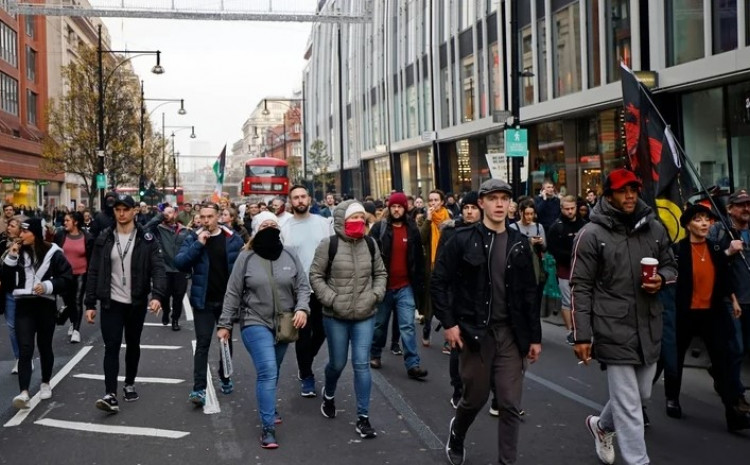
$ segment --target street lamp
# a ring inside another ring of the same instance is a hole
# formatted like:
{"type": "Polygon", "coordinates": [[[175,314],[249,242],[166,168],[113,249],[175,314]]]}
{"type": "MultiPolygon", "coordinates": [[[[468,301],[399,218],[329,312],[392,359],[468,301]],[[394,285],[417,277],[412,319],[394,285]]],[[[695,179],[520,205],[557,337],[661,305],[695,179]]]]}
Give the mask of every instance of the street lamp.
{"type": "Polygon", "coordinates": [[[164,98],[145,98],[143,81],[141,81],[141,102],[140,125],[140,142],[141,156],[139,182],[139,192],[141,196],[145,189],[145,155],[144,151],[145,137],[145,117],[146,113],[145,102],[148,101],[163,102],[159,104],[148,113],[148,117],[157,109],[162,106],[172,103],[180,103],[180,108],[177,113],[179,115],[183,115],[187,114],[184,104],[184,99],[164,98]]]}
{"type": "MultiPolygon", "coordinates": [[[[172,140],[173,173],[174,194],[176,195],[177,183],[177,166],[176,157],[180,153],[175,151],[174,139],[176,134],[182,130],[191,129],[190,139],[195,139],[196,137],[194,126],[163,126],[162,131],[162,137],[164,138],[166,129],[173,129],[173,130],[170,136],[172,140]]],[[[162,165],[165,172],[166,168],[164,157],[164,150],[162,150],[162,165]]],[[[166,178],[166,171],[163,180],[163,188],[165,188],[166,178]]],[[[164,124],[164,118],[162,120],[164,124]]]]}
{"type": "MultiPolygon", "coordinates": [[[[146,55],[156,55],[156,65],[152,68],[151,72],[158,75],[166,72],[160,63],[160,51],[151,51],[105,50],[102,46],[102,25],[98,25],[98,44],[97,48],[98,68],[98,113],[97,117],[98,131],[98,147],[97,154],[99,158],[98,168],[99,174],[103,176],[105,172],[105,150],[104,119],[104,103],[105,81],[108,82],[118,68],[127,62],[139,56],[146,55]],[[103,77],[103,57],[104,53],[130,53],[135,55],[124,59],[117,64],[110,72],[106,79],[103,77]]],[[[100,188],[100,197],[101,207],[104,207],[104,188],[100,188]]]]}

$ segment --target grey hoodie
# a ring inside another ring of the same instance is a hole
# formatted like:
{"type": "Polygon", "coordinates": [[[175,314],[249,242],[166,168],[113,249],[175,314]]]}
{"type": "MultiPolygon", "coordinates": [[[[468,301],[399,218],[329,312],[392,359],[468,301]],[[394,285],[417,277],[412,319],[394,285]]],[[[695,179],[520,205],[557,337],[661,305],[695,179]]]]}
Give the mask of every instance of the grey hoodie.
{"type": "Polygon", "coordinates": [[[677,281],[677,268],[666,230],[656,218],[651,208],[639,199],[634,214],[627,218],[612,206],[606,198],[602,198],[593,209],[590,222],[579,231],[572,250],[571,271],[572,308],[574,323],[574,337],[577,342],[591,341],[593,336],[593,357],[602,362],[610,364],[631,364],[635,365],[655,363],[659,359],[662,330],[662,307],[657,294],[650,294],[641,289],[640,260],[645,257],[657,258],[659,262],[658,271],[665,285],[677,281]]]}
{"type": "Polygon", "coordinates": [[[382,301],[386,292],[387,272],[377,247],[373,258],[364,239],[352,239],[344,234],[344,214],[349,205],[358,201],[349,200],[341,203],[336,207],[333,213],[335,233],[338,237],[338,248],[332,264],[329,276],[327,278],[328,256],[330,238],[324,238],[317,247],[310,270],[310,282],[312,289],[323,306],[323,315],[345,320],[362,320],[372,317],[376,311],[376,304],[382,301]]]}

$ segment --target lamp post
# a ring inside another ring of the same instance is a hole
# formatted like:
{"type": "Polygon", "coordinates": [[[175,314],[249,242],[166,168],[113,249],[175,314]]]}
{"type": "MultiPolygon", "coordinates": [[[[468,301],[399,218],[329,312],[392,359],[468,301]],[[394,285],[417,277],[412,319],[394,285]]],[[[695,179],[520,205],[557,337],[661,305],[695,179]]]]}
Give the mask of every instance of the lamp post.
{"type": "Polygon", "coordinates": [[[195,130],[194,126],[164,126],[164,130],[168,128],[173,130],[170,136],[172,140],[171,144],[172,146],[173,177],[173,186],[175,197],[177,194],[177,180],[178,176],[177,165],[177,158],[180,153],[175,151],[175,145],[174,141],[176,133],[180,132],[182,130],[191,129],[190,139],[195,139],[196,137],[195,130]]]}
{"type": "MultiPolygon", "coordinates": [[[[160,51],[147,51],[107,50],[103,49],[102,42],[102,25],[98,25],[98,44],[97,48],[98,70],[98,110],[97,114],[98,136],[98,145],[97,154],[99,158],[98,169],[100,175],[104,175],[105,171],[105,151],[106,145],[105,141],[104,118],[104,100],[105,84],[114,74],[119,67],[133,59],[139,56],[146,55],[156,55],[156,64],[151,71],[155,74],[164,74],[164,69],[160,63],[160,51]],[[106,79],[104,78],[103,61],[103,55],[106,53],[114,54],[119,53],[131,53],[135,55],[124,59],[117,64],[110,72],[106,79]]],[[[104,204],[104,188],[100,188],[100,196],[101,208],[104,204]]]]}
{"type": "Polygon", "coordinates": [[[145,191],[145,155],[144,151],[145,139],[145,117],[146,113],[145,102],[148,101],[163,102],[159,104],[148,113],[148,117],[157,109],[162,106],[172,103],[180,103],[180,108],[177,113],[179,115],[183,115],[187,114],[184,104],[184,99],[164,98],[145,98],[143,81],[141,81],[141,94],[140,117],[140,143],[141,155],[139,181],[139,193],[145,191]]]}

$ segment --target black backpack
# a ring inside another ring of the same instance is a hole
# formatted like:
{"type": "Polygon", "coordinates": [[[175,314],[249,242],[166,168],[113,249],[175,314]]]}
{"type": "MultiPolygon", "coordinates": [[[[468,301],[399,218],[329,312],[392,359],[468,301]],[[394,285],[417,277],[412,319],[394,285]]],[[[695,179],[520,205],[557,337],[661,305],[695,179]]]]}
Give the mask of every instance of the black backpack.
{"type": "MultiPolygon", "coordinates": [[[[330,279],[330,273],[332,266],[333,261],[338,249],[338,244],[339,240],[338,235],[334,234],[329,237],[328,262],[325,275],[326,282],[330,279]]],[[[374,272],[374,260],[376,247],[375,243],[375,239],[365,234],[364,238],[370,252],[371,258],[372,271],[374,272]]]]}

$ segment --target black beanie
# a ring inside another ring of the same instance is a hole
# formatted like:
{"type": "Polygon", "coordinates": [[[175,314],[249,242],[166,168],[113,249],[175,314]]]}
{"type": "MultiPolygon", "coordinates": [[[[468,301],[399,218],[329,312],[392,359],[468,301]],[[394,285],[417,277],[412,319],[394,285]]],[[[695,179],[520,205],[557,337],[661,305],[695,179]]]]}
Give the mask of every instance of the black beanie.
{"type": "Polygon", "coordinates": [[[461,208],[462,208],[467,205],[473,205],[479,207],[478,202],[478,193],[475,191],[469,191],[464,194],[461,200],[461,208]]]}
{"type": "Polygon", "coordinates": [[[44,240],[44,236],[41,219],[35,218],[29,218],[21,224],[21,229],[30,231],[35,237],[36,243],[41,244],[44,240]]]}

